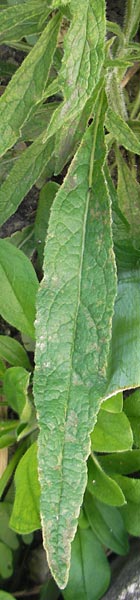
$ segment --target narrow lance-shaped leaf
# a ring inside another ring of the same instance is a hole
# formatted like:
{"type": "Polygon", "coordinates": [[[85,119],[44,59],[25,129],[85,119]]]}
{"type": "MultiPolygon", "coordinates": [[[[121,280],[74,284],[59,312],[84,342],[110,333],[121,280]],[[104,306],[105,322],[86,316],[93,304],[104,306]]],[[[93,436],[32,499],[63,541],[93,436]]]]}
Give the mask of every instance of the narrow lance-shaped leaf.
{"type": "Polygon", "coordinates": [[[6,152],[8,148],[12,147],[20,135],[21,128],[33,110],[35,105],[43,98],[43,94],[45,90],[46,84],[56,45],[60,22],[60,17],[57,13],[49,22],[38,41],[17,71],[8,85],[5,92],[0,100],[0,156],[6,152]]]}
{"type": "Polygon", "coordinates": [[[105,386],[106,368],[114,299],[116,291],[116,279],[114,257],[112,247],[109,198],[102,172],[102,166],[105,156],[105,150],[103,142],[103,123],[106,104],[100,97],[95,121],[87,131],[60,190],[56,195],[51,214],[48,236],[45,249],[44,278],[41,284],[37,304],[36,334],[37,338],[36,363],[34,386],[35,401],[37,409],[40,429],[39,444],[39,469],[41,488],[41,511],[44,542],[50,567],[60,587],[65,587],[68,576],[70,557],[70,543],[74,536],[77,525],[77,520],[87,480],[86,460],[90,450],[90,439],[89,434],[93,427],[99,407],[99,402],[105,386]]]}
{"type": "Polygon", "coordinates": [[[99,79],[101,70],[104,60],[105,34],[105,0],[81,0],[80,3],[75,0],[71,0],[70,7],[72,15],[72,22],[64,40],[64,56],[62,62],[62,66],[59,75],[59,81],[64,97],[64,101],[52,117],[51,121],[44,139],[62,128],[63,134],[63,127],[68,125],[70,128],[70,119],[73,124],[74,119],[80,116],[85,104],[90,97],[99,79]]]}
{"type": "Polygon", "coordinates": [[[33,33],[40,32],[39,21],[40,21],[39,17],[44,13],[44,18],[48,18],[47,17],[51,9],[45,6],[44,0],[40,3],[36,3],[32,4],[27,1],[26,3],[13,6],[7,8],[0,13],[0,44],[7,42],[11,40],[15,41],[19,40],[25,36],[33,33]]]}

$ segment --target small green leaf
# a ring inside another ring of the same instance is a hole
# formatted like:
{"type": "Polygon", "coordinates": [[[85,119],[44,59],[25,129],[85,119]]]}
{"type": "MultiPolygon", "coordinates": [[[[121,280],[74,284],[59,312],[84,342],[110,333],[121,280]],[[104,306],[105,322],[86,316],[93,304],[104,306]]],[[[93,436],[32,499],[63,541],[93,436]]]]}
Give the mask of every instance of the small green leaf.
{"type": "Polygon", "coordinates": [[[119,393],[115,395],[110,398],[109,398],[103,402],[102,402],[101,406],[101,410],[104,410],[110,413],[117,413],[122,412],[123,406],[123,396],[122,392],[119,392],[119,393]]]}
{"type": "Polygon", "coordinates": [[[100,456],[99,458],[101,466],[102,464],[103,469],[109,473],[111,473],[130,474],[135,472],[140,471],[140,450],[129,450],[131,451],[122,452],[115,454],[111,454],[107,456],[100,456]]]}
{"type": "Polygon", "coordinates": [[[88,480],[87,487],[91,494],[104,503],[113,506],[120,506],[126,503],[125,498],[119,485],[114,486],[114,480],[107,475],[102,469],[100,464],[97,459],[93,454],[88,461],[88,480]]]}
{"type": "MultiPolygon", "coordinates": [[[[14,213],[25,196],[46,167],[46,176],[50,175],[49,171],[53,152],[54,150],[54,139],[52,138],[43,145],[43,133],[31,146],[26,149],[15,163],[9,174],[1,187],[0,194],[0,226],[14,213]]],[[[51,174],[52,172],[52,166],[51,168],[51,174]]]]}
{"type": "Polygon", "coordinates": [[[91,435],[91,439],[92,449],[98,452],[113,452],[127,450],[131,450],[133,442],[133,437],[132,432],[129,421],[124,413],[119,413],[115,414],[100,410],[94,430],[91,435]]]}
{"type": "Polygon", "coordinates": [[[95,600],[102,597],[109,585],[110,579],[110,567],[101,545],[96,536],[90,528],[85,530],[78,528],[75,538],[72,544],[72,551],[70,571],[68,584],[63,592],[64,600],[72,600],[75,598],[78,600],[95,600]]]}
{"type": "Polygon", "coordinates": [[[84,501],[84,508],[90,525],[92,529],[97,536],[100,542],[105,546],[118,554],[123,555],[127,554],[128,550],[129,550],[128,537],[124,526],[122,517],[119,510],[113,507],[108,506],[98,501],[86,490],[84,501]]]}
{"type": "MultiPolygon", "coordinates": [[[[17,436],[16,429],[11,430],[13,431],[10,430],[10,432],[6,433],[3,432],[2,435],[0,431],[0,449],[8,447],[14,444],[17,440],[17,436]]],[[[17,421],[15,426],[15,428],[17,424],[18,426],[18,421],[17,421]]],[[[1,428],[1,424],[0,422],[0,426],[1,428]]],[[[13,423],[13,427],[14,429],[14,425],[13,423]]]]}
{"type": "Polygon", "coordinates": [[[139,155],[140,155],[140,142],[133,131],[131,129],[127,123],[115,112],[109,108],[108,109],[105,120],[106,127],[112,134],[115,138],[117,140],[118,144],[123,146],[128,150],[139,155]]]}
{"type": "Polygon", "coordinates": [[[47,231],[51,207],[55,196],[59,188],[58,184],[54,182],[48,182],[41,190],[38,203],[35,222],[35,227],[34,231],[35,235],[35,239],[37,247],[40,267],[42,267],[45,242],[47,231]]]}
{"type": "Polygon", "coordinates": [[[0,100],[0,137],[1,141],[0,146],[0,156],[2,156],[8,149],[12,147],[20,136],[21,129],[34,107],[43,98],[50,67],[53,59],[53,55],[55,50],[61,17],[57,12],[51,19],[47,25],[35,46],[24,60],[22,64],[12,78],[0,100]]]}
{"type": "Polygon", "coordinates": [[[0,275],[2,284],[1,288],[0,307],[0,312],[3,318],[14,326],[30,336],[34,338],[35,301],[38,287],[38,283],[34,268],[28,258],[18,249],[2,238],[0,241],[0,275]]]}
{"type": "Polygon", "coordinates": [[[37,458],[36,454],[37,452],[36,443],[33,443],[29,448],[21,459],[16,470],[15,477],[15,481],[16,491],[14,503],[12,512],[10,520],[10,527],[20,534],[26,534],[40,528],[39,502],[40,496],[40,488],[38,480],[37,471],[37,458]]]}
{"type": "Polygon", "coordinates": [[[9,405],[16,412],[17,412],[20,417],[21,421],[28,421],[31,414],[31,408],[28,397],[27,393],[28,389],[30,376],[28,372],[22,367],[12,367],[7,369],[4,377],[4,382],[3,387],[6,398],[9,405]]]}
{"type": "Polygon", "coordinates": [[[30,369],[31,367],[28,357],[28,356],[24,348],[18,341],[13,338],[9,336],[0,335],[0,357],[13,366],[21,366],[26,369],[30,369]]]}

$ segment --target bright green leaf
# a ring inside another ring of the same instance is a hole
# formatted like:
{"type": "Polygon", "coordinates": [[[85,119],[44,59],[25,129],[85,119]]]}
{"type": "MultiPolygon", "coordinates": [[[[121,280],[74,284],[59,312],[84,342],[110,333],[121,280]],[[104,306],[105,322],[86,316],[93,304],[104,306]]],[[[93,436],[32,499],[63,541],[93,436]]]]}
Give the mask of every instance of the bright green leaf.
{"type": "Polygon", "coordinates": [[[93,454],[88,461],[88,480],[87,487],[91,494],[104,503],[113,506],[120,506],[125,504],[125,496],[122,492],[120,485],[114,485],[114,480],[110,477],[102,470],[101,466],[96,457],[93,454]]]}
{"type": "Polygon", "coordinates": [[[1,141],[0,146],[0,156],[2,156],[8,149],[12,147],[20,136],[20,132],[22,127],[29,116],[35,105],[37,105],[42,98],[45,90],[47,80],[57,41],[57,38],[60,25],[60,17],[58,13],[52,17],[35,46],[24,60],[22,64],[12,78],[0,100],[0,137],[1,141]]]}
{"type": "Polygon", "coordinates": [[[37,471],[37,460],[36,451],[37,453],[36,443],[33,443],[26,452],[20,461],[16,470],[15,477],[15,481],[16,491],[14,503],[12,513],[10,520],[10,527],[20,534],[26,534],[40,528],[39,502],[40,494],[40,488],[38,480],[37,471]]]}
{"type": "Polygon", "coordinates": [[[123,520],[121,515],[118,509],[106,505],[98,501],[86,490],[84,501],[84,506],[86,514],[88,518],[89,523],[92,529],[97,536],[100,542],[105,546],[118,554],[123,555],[127,554],[129,548],[128,541],[128,537],[124,527],[123,520]]]}
{"type": "Polygon", "coordinates": [[[102,174],[102,165],[105,155],[102,133],[105,106],[102,96],[98,105],[96,118],[87,132],[53,204],[44,256],[44,278],[41,284],[37,304],[36,336],[37,340],[34,392],[40,428],[39,445],[39,466],[41,489],[41,507],[44,541],[50,567],[60,587],[64,587],[67,581],[70,557],[70,543],[74,536],[77,524],[77,519],[86,484],[86,459],[90,450],[89,433],[93,427],[105,385],[106,372],[113,304],[116,291],[116,278],[110,226],[110,209],[108,193],[102,174]]]}
{"type": "Polygon", "coordinates": [[[31,368],[27,353],[26,352],[24,348],[18,341],[13,338],[9,336],[0,335],[0,357],[13,366],[21,366],[25,368],[25,369],[29,369],[31,368]]]}
{"type": "Polygon", "coordinates": [[[33,267],[28,258],[18,249],[5,240],[1,239],[0,242],[0,272],[1,284],[0,311],[2,317],[18,329],[28,334],[29,336],[34,338],[35,301],[38,287],[38,281],[33,267]]]}
{"type": "Polygon", "coordinates": [[[112,452],[128,450],[132,448],[133,441],[133,437],[132,432],[129,421],[124,413],[108,413],[105,411],[100,410],[97,418],[97,422],[91,436],[92,449],[99,452],[112,452]]]}
{"type": "Polygon", "coordinates": [[[117,413],[122,412],[123,406],[123,396],[122,392],[119,392],[119,393],[115,395],[110,398],[109,398],[103,402],[102,402],[101,406],[101,410],[104,410],[108,412],[117,413]]]}
{"type": "Polygon", "coordinates": [[[6,398],[9,405],[13,410],[19,414],[21,420],[26,422],[29,418],[31,413],[31,409],[27,394],[28,390],[30,376],[28,372],[22,367],[12,367],[7,369],[4,377],[4,383],[3,387],[6,398]]]}
{"type": "Polygon", "coordinates": [[[71,564],[68,584],[63,593],[64,600],[72,600],[75,598],[77,600],[97,600],[97,598],[101,598],[108,587],[110,580],[110,567],[102,547],[95,534],[90,529],[82,530],[79,527],[72,545],[72,549],[71,564]]]}

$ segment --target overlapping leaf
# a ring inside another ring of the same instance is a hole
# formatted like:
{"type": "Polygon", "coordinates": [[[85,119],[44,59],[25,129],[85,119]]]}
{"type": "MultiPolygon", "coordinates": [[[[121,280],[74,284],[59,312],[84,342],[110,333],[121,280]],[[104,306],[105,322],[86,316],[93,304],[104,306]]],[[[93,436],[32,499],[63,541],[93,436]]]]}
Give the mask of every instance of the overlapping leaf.
{"type": "Polygon", "coordinates": [[[14,213],[25,196],[41,174],[44,168],[48,169],[48,176],[52,171],[54,145],[54,137],[50,138],[44,145],[42,142],[43,138],[42,133],[33,144],[24,151],[15,164],[1,187],[0,194],[0,226],[14,213]]]}
{"type": "Polygon", "coordinates": [[[36,334],[37,338],[36,363],[34,390],[40,428],[39,447],[39,468],[41,488],[41,508],[44,542],[51,569],[60,586],[64,587],[67,581],[70,557],[70,543],[74,536],[80,507],[87,480],[86,467],[86,459],[90,450],[89,432],[92,430],[99,407],[99,401],[105,387],[106,368],[116,283],[115,266],[112,246],[109,198],[102,170],[105,154],[103,139],[103,124],[106,105],[101,95],[94,123],[88,130],[67,174],[66,178],[54,201],[45,249],[44,270],[44,278],[41,284],[37,305],[36,334]]]}
{"type": "Polygon", "coordinates": [[[17,71],[8,85],[5,92],[0,100],[0,156],[5,153],[8,148],[12,147],[20,135],[21,128],[33,110],[35,105],[37,105],[42,98],[45,88],[57,41],[57,39],[61,18],[59,14],[55,14],[49,22],[38,41],[17,71]]]}
{"type": "Polygon", "coordinates": [[[64,41],[64,56],[61,69],[59,75],[59,80],[65,100],[53,116],[46,135],[50,136],[62,127],[68,123],[67,130],[70,126],[70,121],[73,122],[79,116],[85,105],[88,99],[91,95],[99,79],[101,70],[104,60],[105,32],[105,0],[83,0],[79,3],[75,0],[71,0],[70,7],[72,17],[72,21],[64,41]]]}
{"type": "Polygon", "coordinates": [[[39,24],[40,16],[44,13],[44,21],[48,15],[51,9],[46,6],[45,0],[40,3],[34,3],[28,2],[10,7],[6,8],[0,12],[0,44],[7,43],[11,40],[14,40],[14,42],[28,35],[33,33],[40,32],[41,28],[39,24]]]}

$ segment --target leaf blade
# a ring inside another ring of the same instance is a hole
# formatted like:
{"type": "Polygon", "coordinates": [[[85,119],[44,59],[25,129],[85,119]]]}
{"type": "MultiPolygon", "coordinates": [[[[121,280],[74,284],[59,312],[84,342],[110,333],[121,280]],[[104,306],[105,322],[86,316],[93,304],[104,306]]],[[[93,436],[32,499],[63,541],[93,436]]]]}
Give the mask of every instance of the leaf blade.
{"type": "Polygon", "coordinates": [[[40,37],[38,41],[17,71],[8,85],[5,92],[0,100],[0,135],[1,139],[0,148],[0,156],[2,156],[7,150],[13,146],[19,137],[21,129],[24,124],[31,113],[34,107],[43,97],[52,60],[56,45],[60,22],[60,16],[57,14],[52,18],[40,37]]]}
{"type": "Polygon", "coordinates": [[[39,450],[40,480],[42,488],[42,503],[41,508],[45,547],[51,569],[60,587],[64,587],[67,581],[70,555],[70,542],[73,538],[76,528],[78,514],[86,483],[86,467],[85,462],[90,449],[89,434],[86,432],[92,429],[104,383],[112,314],[116,285],[116,278],[110,226],[110,208],[107,190],[99,165],[104,161],[105,151],[103,144],[103,123],[106,104],[101,96],[95,123],[88,130],[71,166],[64,182],[54,201],[44,256],[44,278],[41,284],[38,300],[38,311],[36,325],[37,344],[36,353],[36,368],[34,384],[34,392],[40,427],[39,450]],[[102,349],[99,366],[97,356],[97,339],[96,326],[104,313],[104,300],[103,287],[110,286],[111,280],[110,302],[107,308],[106,317],[98,331],[102,349]],[[106,274],[99,289],[97,281],[101,276],[102,264],[106,274]],[[48,399],[44,404],[44,410],[42,415],[42,394],[39,381],[42,381],[43,395],[48,399]],[[89,277],[88,263],[89,255],[94,264],[94,268],[89,277]],[[71,458],[71,472],[68,474],[69,454],[71,458]],[[102,254],[97,266],[95,256],[102,254]],[[45,460],[41,450],[46,445],[45,460]],[[82,410],[84,393],[85,414],[82,410]],[[97,310],[97,322],[95,326],[94,317],[97,310]],[[85,369],[85,354],[87,354],[87,363],[85,369]],[[42,423],[46,422],[45,431],[42,423]],[[46,501],[46,484],[47,486],[47,504],[46,501]],[[109,255],[109,272],[107,261],[109,255]],[[89,300],[92,296],[92,306],[89,300]],[[100,225],[99,213],[102,221],[100,225]],[[99,238],[101,246],[99,251],[99,238]],[[53,399],[53,407],[50,411],[53,399]],[[94,294],[90,291],[94,289],[94,294]],[[46,323],[46,313],[48,318],[46,323]]]}

